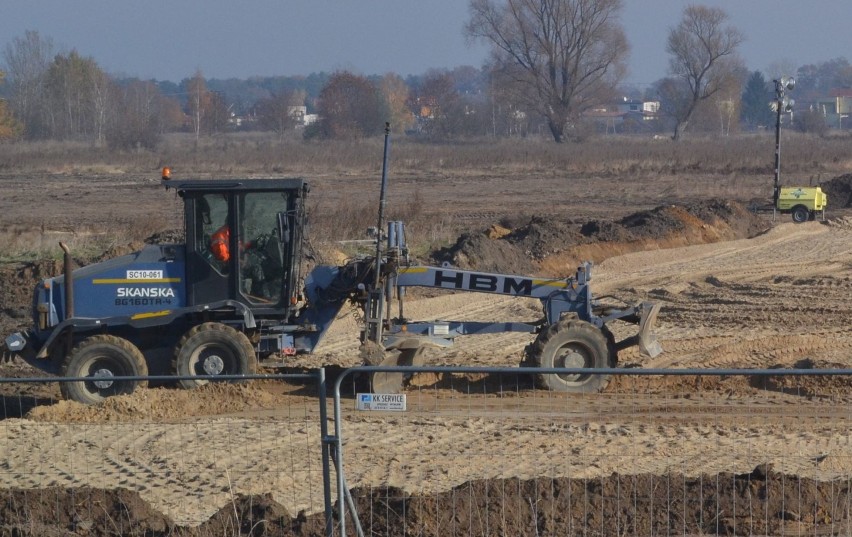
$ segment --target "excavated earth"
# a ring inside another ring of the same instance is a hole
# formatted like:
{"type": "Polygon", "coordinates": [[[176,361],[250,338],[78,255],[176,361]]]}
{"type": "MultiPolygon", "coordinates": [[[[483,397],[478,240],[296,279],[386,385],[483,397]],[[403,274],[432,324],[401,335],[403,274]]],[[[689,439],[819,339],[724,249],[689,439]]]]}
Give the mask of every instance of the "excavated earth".
{"type": "Polygon", "coordinates": [[[536,217],[514,228],[507,222],[495,225],[483,232],[462,235],[452,247],[442,249],[435,253],[434,261],[477,271],[516,274],[540,273],[551,276],[568,277],[580,261],[600,262],[613,255],[643,250],[664,248],[752,237],[766,230],[768,225],[764,219],[735,202],[709,201],[684,206],[672,205],[632,214],[617,221],[596,220],[586,221],[559,221],[552,218],[536,217]]]}
{"type": "MultiPolygon", "coordinates": [[[[852,402],[849,377],[614,377],[600,397],[584,399],[542,395],[529,377],[503,378],[421,374],[410,379],[410,397],[442,409],[404,417],[346,414],[347,480],[359,513],[372,513],[370,531],[379,535],[646,535],[675,532],[684,535],[850,534],[850,517],[835,506],[850,505],[852,469],[847,421],[852,402]],[[542,404],[542,399],[557,407],[587,410],[567,420],[561,412],[515,416],[516,403],[542,404]],[[572,454],[583,462],[562,473],[543,472],[552,453],[572,454]],[[511,396],[494,398],[492,389],[509,385],[511,396]],[[426,493],[418,487],[428,478],[437,488],[426,493]],[[801,465],[789,453],[817,462],[801,465]],[[790,418],[799,414],[815,417],[803,421],[790,418]],[[382,450],[369,449],[381,437],[382,450]]],[[[190,393],[163,385],[112,399],[94,408],[60,400],[56,384],[0,383],[5,433],[0,442],[0,534],[22,536],[111,535],[242,535],[324,535],[319,474],[297,483],[271,466],[272,453],[290,453],[292,468],[309,467],[319,448],[298,456],[308,438],[319,438],[315,391],[304,385],[261,381],[237,385],[211,385],[190,393]]],[[[433,252],[431,261],[480,271],[566,277],[584,260],[592,260],[595,294],[662,303],[657,333],[666,352],[654,359],[642,358],[633,347],[619,352],[619,366],[641,368],[756,368],[807,369],[852,368],[852,218],[848,212],[800,225],[755,214],[736,201],[700,201],[645,210],[614,219],[505,218],[484,229],[460,236],[453,246],[433,252]]],[[[527,320],[541,316],[537,303],[485,295],[423,293],[408,305],[408,316],[427,319],[527,320]]],[[[33,283],[61,272],[61,265],[51,260],[1,266],[0,322],[4,335],[27,326],[33,283]]],[[[499,334],[462,339],[451,349],[429,355],[429,365],[517,366],[531,337],[524,334],[499,334]]],[[[344,312],[314,357],[293,361],[296,369],[324,365],[331,371],[357,365],[357,318],[344,312]]],[[[852,208],[852,174],[821,184],[835,209],[852,208]]],[[[16,361],[0,366],[4,378],[30,377],[40,374],[16,361]]],[[[128,243],[105,255],[118,255],[139,246],[128,243]]]]}

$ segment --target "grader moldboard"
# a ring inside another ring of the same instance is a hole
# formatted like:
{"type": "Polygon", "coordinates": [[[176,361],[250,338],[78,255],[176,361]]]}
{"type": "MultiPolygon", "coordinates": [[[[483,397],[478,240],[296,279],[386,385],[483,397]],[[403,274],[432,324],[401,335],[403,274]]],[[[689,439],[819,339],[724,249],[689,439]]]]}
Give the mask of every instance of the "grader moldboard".
{"type": "MultiPolygon", "coordinates": [[[[290,356],[313,352],[347,300],[363,310],[362,355],[368,365],[420,365],[425,346],[449,347],[457,336],[513,331],[537,334],[525,360],[541,367],[607,368],[616,366],[618,350],[633,345],[652,358],[662,351],[652,331],[660,305],[646,302],[623,308],[599,304],[590,290],[591,263],[584,263],[568,279],[544,279],[411,264],[402,221],[384,222],[389,137],[386,130],[378,224],[375,255],[355,259],[342,266],[318,266],[302,279],[305,203],[309,185],[302,179],[173,180],[164,168],[162,184],[183,198],[186,244],[150,245],[137,252],[73,270],[66,246],[64,275],[42,280],[33,291],[33,327],[5,338],[6,347],[29,363],[49,373],[88,380],[60,383],[63,397],[90,405],[116,394],[130,394],[145,381],[121,378],[164,374],[196,378],[179,380],[181,387],[192,388],[209,382],[202,377],[255,374],[259,368],[287,368],[290,356]],[[404,317],[403,302],[406,288],[415,286],[540,299],[544,318],[529,322],[411,321],[404,317]],[[617,343],[607,325],[616,320],[640,325],[636,335],[617,343]],[[227,226],[228,251],[236,253],[223,260],[211,250],[211,237],[227,226]],[[398,301],[399,317],[390,317],[391,301],[398,301]]],[[[565,392],[591,392],[604,388],[606,374],[542,375],[540,381],[548,389],[565,392]]],[[[374,373],[370,380],[376,394],[401,391],[406,376],[400,373],[374,373]]]]}

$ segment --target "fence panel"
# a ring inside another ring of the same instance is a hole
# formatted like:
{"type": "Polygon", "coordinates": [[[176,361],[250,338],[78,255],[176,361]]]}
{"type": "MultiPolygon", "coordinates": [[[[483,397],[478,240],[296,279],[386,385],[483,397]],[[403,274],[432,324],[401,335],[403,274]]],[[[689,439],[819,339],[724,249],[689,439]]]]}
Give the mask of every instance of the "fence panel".
{"type": "MultiPolygon", "coordinates": [[[[0,388],[3,416],[0,434],[0,535],[182,535],[193,529],[195,535],[278,535],[301,531],[316,535],[325,535],[323,460],[324,414],[324,371],[313,374],[252,376],[254,382],[235,384],[215,383],[192,391],[166,387],[136,391],[133,395],[109,398],[97,407],[58,400],[57,379],[1,379],[0,388]]],[[[166,380],[161,377],[139,377],[154,383],[166,380]]]]}
{"type": "MultiPolygon", "coordinates": [[[[602,394],[559,394],[536,387],[536,369],[425,368],[410,379],[404,412],[357,410],[356,394],[367,390],[366,374],[349,371],[339,379],[336,424],[346,483],[365,535],[481,536],[612,535],[851,535],[852,439],[850,432],[852,371],[780,370],[699,370],[689,371],[617,370],[602,394]]],[[[340,533],[357,534],[350,520],[340,533]]],[[[546,370],[568,375],[578,370],[546,370]]]]}

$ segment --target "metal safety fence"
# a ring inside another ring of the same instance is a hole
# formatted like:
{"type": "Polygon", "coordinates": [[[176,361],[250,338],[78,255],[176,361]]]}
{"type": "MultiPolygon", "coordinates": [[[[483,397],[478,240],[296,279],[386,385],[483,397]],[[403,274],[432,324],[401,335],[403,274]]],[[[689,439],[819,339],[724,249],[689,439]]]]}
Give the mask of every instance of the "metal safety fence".
{"type": "Polygon", "coordinates": [[[335,380],[334,433],[329,440],[339,469],[335,529],[337,535],[501,536],[742,535],[851,535],[852,526],[852,370],[779,369],[763,370],[600,370],[436,367],[347,370],[335,380]],[[571,394],[546,391],[535,381],[541,375],[609,374],[609,383],[601,393],[571,394]],[[404,397],[379,397],[368,393],[370,375],[379,372],[410,375],[404,397]]]}
{"type": "Polygon", "coordinates": [[[391,368],[374,367],[331,372],[320,370],[304,374],[221,377],[216,380],[253,380],[248,383],[214,383],[195,390],[174,390],[174,377],[139,377],[154,387],[88,407],[58,399],[57,383],[86,379],[0,378],[0,535],[267,535],[420,535],[424,536],[491,535],[852,535],[852,370],[777,369],[769,370],[601,370],[437,367],[391,368]],[[543,390],[536,381],[541,374],[564,375],[607,374],[610,382],[601,393],[566,394],[543,390]],[[407,376],[403,394],[369,394],[371,375],[382,372],[407,376]]]}

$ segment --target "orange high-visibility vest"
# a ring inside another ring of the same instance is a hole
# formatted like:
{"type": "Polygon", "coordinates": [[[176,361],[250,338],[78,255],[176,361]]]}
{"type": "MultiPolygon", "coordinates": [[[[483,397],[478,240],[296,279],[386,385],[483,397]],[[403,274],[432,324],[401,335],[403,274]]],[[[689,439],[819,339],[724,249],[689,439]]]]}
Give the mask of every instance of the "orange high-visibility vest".
{"type": "Polygon", "coordinates": [[[220,261],[227,262],[230,258],[229,244],[230,234],[229,228],[226,224],[218,229],[211,237],[210,249],[214,257],[220,261]]]}

